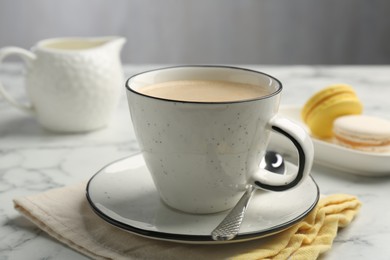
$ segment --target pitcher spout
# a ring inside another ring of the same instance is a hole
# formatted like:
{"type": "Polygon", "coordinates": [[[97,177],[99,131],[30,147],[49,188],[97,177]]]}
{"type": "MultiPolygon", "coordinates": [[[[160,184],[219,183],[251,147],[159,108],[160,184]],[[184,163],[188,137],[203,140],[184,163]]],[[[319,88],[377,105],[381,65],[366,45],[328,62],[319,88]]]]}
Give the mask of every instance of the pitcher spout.
{"type": "Polygon", "coordinates": [[[123,37],[113,36],[109,36],[111,37],[105,37],[97,39],[95,40],[103,42],[102,43],[102,45],[106,46],[111,48],[119,53],[121,50],[126,41],[127,40],[123,37]]]}

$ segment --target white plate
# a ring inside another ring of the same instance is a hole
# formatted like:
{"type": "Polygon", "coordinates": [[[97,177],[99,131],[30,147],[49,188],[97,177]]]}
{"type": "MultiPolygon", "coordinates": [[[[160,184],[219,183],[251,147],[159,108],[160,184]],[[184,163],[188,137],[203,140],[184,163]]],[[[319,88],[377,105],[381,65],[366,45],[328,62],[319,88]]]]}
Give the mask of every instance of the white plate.
{"type": "MultiPolygon", "coordinates": [[[[359,151],[347,148],[328,142],[317,139],[313,137],[313,141],[315,150],[314,158],[314,162],[327,167],[358,175],[367,176],[381,176],[390,175],[390,153],[372,153],[359,151]]],[[[270,149],[274,149],[283,153],[290,154],[295,151],[295,150],[291,143],[283,137],[272,133],[270,143],[270,149]]],[[[307,129],[307,127],[300,118],[300,107],[294,106],[282,106],[279,110],[279,114],[293,120],[307,129]]]]}
{"type": "MultiPolygon", "coordinates": [[[[113,225],[133,233],[150,238],[185,243],[221,243],[245,241],[270,235],[284,230],[297,222],[310,213],[317,203],[319,198],[319,191],[318,187],[312,178],[308,178],[299,186],[294,189],[283,192],[274,192],[256,191],[247,210],[240,232],[234,240],[228,241],[212,241],[211,232],[226,215],[227,211],[221,213],[200,215],[183,213],[170,208],[160,200],[141,153],[115,162],[106,166],[92,177],[87,186],[87,198],[94,211],[103,219],[113,225]]],[[[294,165],[287,163],[288,170],[297,170],[294,165]]]]}

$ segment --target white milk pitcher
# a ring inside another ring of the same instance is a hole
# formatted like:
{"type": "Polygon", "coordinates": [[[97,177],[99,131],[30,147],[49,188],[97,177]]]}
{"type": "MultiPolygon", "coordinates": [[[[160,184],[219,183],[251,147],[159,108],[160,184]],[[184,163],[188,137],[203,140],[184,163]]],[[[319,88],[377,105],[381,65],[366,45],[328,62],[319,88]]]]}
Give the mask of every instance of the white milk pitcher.
{"type": "Polygon", "coordinates": [[[119,37],[103,37],[101,38],[61,38],[49,39],[38,42],[30,51],[16,47],[7,47],[0,49],[0,63],[7,55],[19,55],[26,63],[27,69],[25,83],[30,104],[26,105],[18,102],[7,93],[0,81],[0,94],[12,105],[36,116],[41,125],[47,129],[58,132],[79,132],[95,130],[106,126],[117,105],[124,81],[124,77],[120,57],[120,52],[126,39],[119,37]]]}

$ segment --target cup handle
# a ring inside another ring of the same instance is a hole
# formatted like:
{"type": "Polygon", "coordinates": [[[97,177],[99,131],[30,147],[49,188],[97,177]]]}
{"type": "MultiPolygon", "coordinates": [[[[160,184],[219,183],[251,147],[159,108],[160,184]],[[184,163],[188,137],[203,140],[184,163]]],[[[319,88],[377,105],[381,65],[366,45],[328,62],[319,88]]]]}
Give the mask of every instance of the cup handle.
{"type": "MultiPolygon", "coordinates": [[[[34,60],[36,59],[36,55],[33,53],[27,50],[21,48],[15,47],[7,47],[0,49],[0,66],[4,58],[10,55],[15,55],[19,56],[28,64],[29,64],[34,60]]],[[[0,95],[2,95],[6,101],[7,101],[12,105],[17,108],[29,113],[34,113],[34,109],[32,105],[30,104],[23,104],[15,100],[5,89],[0,80],[0,95]]]]}
{"type": "Polygon", "coordinates": [[[269,121],[268,126],[271,130],[287,137],[294,145],[298,153],[298,171],[293,174],[288,174],[282,175],[273,173],[267,170],[263,169],[255,173],[252,177],[252,182],[256,188],[274,191],[283,191],[294,187],[299,184],[309,175],[313,162],[314,151],[313,144],[310,137],[303,128],[287,119],[277,115],[269,121]]]}

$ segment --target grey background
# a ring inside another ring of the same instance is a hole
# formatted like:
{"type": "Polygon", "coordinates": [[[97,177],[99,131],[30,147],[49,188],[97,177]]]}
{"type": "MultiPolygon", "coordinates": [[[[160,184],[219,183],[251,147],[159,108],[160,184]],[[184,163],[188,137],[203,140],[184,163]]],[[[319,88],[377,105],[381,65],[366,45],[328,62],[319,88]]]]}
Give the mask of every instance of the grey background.
{"type": "Polygon", "coordinates": [[[390,64],[390,1],[386,0],[192,0],[68,0],[64,1],[50,0],[0,0],[0,47],[11,45],[29,48],[41,39],[65,36],[92,36],[121,35],[126,37],[127,41],[122,54],[123,62],[134,64],[158,63],[171,64],[193,63],[264,64],[390,64]]]}

